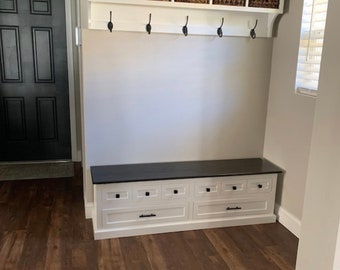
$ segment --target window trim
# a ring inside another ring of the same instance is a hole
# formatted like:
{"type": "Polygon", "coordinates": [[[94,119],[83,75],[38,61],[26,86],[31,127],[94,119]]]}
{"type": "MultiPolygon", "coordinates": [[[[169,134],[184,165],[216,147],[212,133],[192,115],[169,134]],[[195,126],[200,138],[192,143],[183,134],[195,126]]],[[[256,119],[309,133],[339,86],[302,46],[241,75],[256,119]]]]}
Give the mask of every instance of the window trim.
{"type": "MultiPolygon", "coordinates": [[[[309,66],[313,64],[309,62],[301,62],[300,58],[305,56],[302,49],[307,49],[307,56],[309,50],[313,48],[313,46],[310,46],[312,40],[318,40],[314,38],[311,38],[311,34],[313,31],[320,30],[317,26],[313,27],[314,22],[314,17],[322,13],[322,11],[314,12],[315,7],[321,3],[316,0],[311,0],[312,2],[307,1],[309,0],[304,0],[301,20],[299,42],[298,53],[298,57],[296,66],[295,81],[294,89],[296,94],[312,97],[317,97],[318,87],[320,75],[320,68],[317,72],[317,87],[308,88],[303,86],[308,86],[303,83],[299,85],[297,82],[302,79],[308,79],[301,75],[301,71],[307,71],[304,69],[299,69],[299,65],[307,64],[309,66]],[[310,8],[310,4],[312,4],[312,13],[310,16],[309,31],[307,27],[303,28],[305,16],[308,16],[308,4],[310,8]],[[304,35],[309,35],[308,43],[307,47],[301,45],[303,41],[307,41],[304,35]]],[[[322,38],[322,43],[324,42],[324,34],[326,26],[328,7],[329,0],[323,0],[324,2],[327,6],[325,10],[326,12],[326,16],[324,20],[324,25],[321,31],[323,31],[322,38]]],[[[319,66],[321,66],[323,52],[323,43],[322,45],[321,50],[319,66]]]]}

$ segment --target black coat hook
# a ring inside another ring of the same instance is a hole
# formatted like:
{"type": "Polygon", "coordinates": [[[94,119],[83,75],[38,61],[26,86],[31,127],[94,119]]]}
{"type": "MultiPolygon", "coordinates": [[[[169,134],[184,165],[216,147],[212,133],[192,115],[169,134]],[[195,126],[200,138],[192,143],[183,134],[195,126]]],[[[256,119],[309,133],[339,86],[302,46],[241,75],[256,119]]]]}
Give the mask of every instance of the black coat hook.
{"type": "Polygon", "coordinates": [[[220,38],[223,37],[223,32],[222,28],[224,23],[224,18],[222,18],[221,25],[217,30],[217,34],[220,38]]]}
{"type": "Polygon", "coordinates": [[[111,33],[113,28],[112,17],[112,11],[110,11],[110,20],[107,25],[108,28],[111,33]]]}
{"type": "Polygon", "coordinates": [[[251,29],[250,33],[250,37],[253,39],[257,38],[256,37],[256,33],[255,30],[257,26],[258,22],[257,18],[256,21],[255,26],[251,29]]]}
{"type": "Polygon", "coordinates": [[[151,19],[152,15],[150,12],[149,17],[149,21],[147,25],[146,26],[146,30],[148,34],[151,34],[151,28],[152,30],[151,23],[151,19]]]}
{"type": "Polygon", "coordinates": [[[188,25],[189,16],[187,16],[186,19],[186,24],[182,27],[182,31],[185,36],[189,35],[188,34],[188,29],[187,25],[188,25]]]}

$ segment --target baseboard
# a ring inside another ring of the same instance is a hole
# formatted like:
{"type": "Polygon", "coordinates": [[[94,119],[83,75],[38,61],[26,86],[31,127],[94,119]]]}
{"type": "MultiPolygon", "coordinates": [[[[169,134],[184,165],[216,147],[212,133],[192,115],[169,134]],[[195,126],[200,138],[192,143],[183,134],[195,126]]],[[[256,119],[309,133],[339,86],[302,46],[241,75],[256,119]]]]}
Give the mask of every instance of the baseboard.
{"type": "Polygon", "coordinates": [[[113,228],[99,229],[97,227],[96,220],[93,220],[94,234],[95,240],[107,239],[112,238],[144,235],[149,234],[153,234],[173,232],[193,230],[215,228],[219,228],[233,226],[241,226],[246,225],[259,224],[272,223],[276,221],[276,216],[273,214],[264,214],[266,215],[261,215],[238,217],[234,217],[227,219],[213,219],[193,220],[168,223],[150,224],[125,226],[113,228]]]}
{"type": "Polygon", "coordinates": [[[301,225],[301,221],[289,212],[279,205],[277,203],[275,206],[275,212],[277,216],[277,220],[285,227],[297,237],[299,238],[300,236],[301,225]]]}
{"type": "Polygon", "coordinates": [[[92,219],[93,217],[93,213],[94,203],[85,202],[85,215],[86,219],[92,219]]]}

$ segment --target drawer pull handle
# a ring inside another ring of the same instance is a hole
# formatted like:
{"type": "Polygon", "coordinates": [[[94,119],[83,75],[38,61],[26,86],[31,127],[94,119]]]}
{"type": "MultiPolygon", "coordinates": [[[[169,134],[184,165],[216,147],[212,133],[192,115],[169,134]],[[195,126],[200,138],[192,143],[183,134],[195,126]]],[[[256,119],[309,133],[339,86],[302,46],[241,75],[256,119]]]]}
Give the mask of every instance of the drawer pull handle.
{"type": "Polygon", "coordinates": [[[262,184],[258,184],[258,188],[261,189],[263,188],[263,185],[262,184]]]}
{"type": "Polygon", "coordinates": [[[243,208],[239,207],[227,207],[226,209],[227,211],[234,210],[240,210],[243,208]]]}
{"type": "Polygon", "coordinates": [[[172,192],[174,192],[174,194],[178,194],[178,190],[176,189],[172,192]]]}
{"type": "Polygon", "coordinates": [[[116,193],[115,198],[119,199],[120,198],[120,194],[117,194],[116,193]]]}
{"type": "Polygon", "coordinates": [[[232,188],[233,190],[237,190],[237,186],[233,186],[232,188]]]}
{"type": "Polygon", "coordinates": [[[150,196],[150,192],[145,192],[145,196],[150,196]]]}
{"type": "Polygon", "coordinates": [[[206,188],[206,192],[210,192],[212,190],[210,188],[206,188]]]}
{"type": "Polygon", "coordinates": [[[138,217],[140,218],[145,218],[152,217],[156,217],[156,214],[151,214],[145,215],[143,214],[138,217]]]}

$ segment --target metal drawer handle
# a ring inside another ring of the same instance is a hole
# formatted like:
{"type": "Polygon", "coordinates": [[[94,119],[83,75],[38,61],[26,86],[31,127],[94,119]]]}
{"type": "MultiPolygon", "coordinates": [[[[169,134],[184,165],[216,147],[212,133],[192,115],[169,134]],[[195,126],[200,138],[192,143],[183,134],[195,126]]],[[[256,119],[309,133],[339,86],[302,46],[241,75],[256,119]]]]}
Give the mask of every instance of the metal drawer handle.
{"type": "Polygon", "coordinates": [[[174,192],[174,194],[178,194],[178,190],[176,189],[172,192],[174,192]]]}
{"type": "Polygon", "coordinates": [[[120,194],[117,194],[116,193],[115,198],[119,199],[120,198],[120,194]]]}
{"type": "Polygon", "coordinates": [[[258,188],[261,189],[263,188],[263,185],[262,184],[258,184],[258,188]]]}
{"type": "Polygon", "coordinates": [[[243,208],[239,207],[227,207],[226,209],[227,211],[234,210],[240,210],[243,208]]]}
{"type": "Polygon", "coordinates": [[[152,217],[156,217],[156,214],[151,214],[145,215],[143,214],[138,217],[140,218],[145,218],[152,217]]]}
{"type": "Polygon", "coordinates": [[[150,196],[150,192],[145,192],[145,196],[150,196]]]}
{"type": "Polygon", "coordinates": [[[206,188],[206,192],[210,192],[212,190],[210,188],[206,188]]]}
{"type": "Polygon", "coordinates": [[[237,186],[233,186],[232,188],[233,190],[237,190],[237,186]]]}

